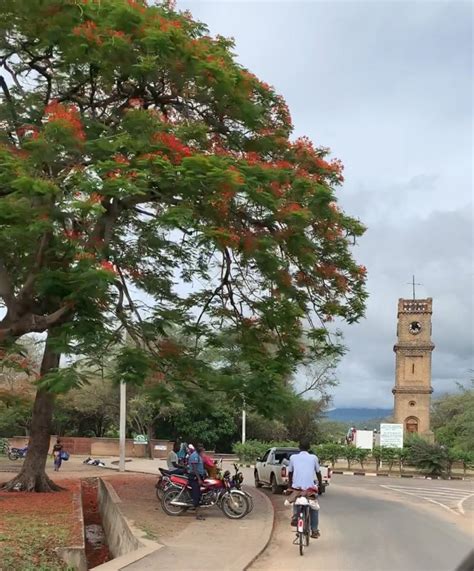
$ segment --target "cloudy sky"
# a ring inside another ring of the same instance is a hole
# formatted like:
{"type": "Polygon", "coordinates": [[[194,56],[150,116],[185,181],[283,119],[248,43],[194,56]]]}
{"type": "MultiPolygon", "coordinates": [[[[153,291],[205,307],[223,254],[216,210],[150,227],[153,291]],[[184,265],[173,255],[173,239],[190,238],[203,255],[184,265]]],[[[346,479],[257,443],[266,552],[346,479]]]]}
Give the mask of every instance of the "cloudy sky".
{"type": "Polygon", "coordinates": [[[454,380],[467,380],[473,368],[474,322],[473,308],[474,282],[472,164],[472,6],[470,2],[440,1],[389,2],[377,1],[332,2],[191,0],[178,2],[178,7],[191,10],[194,17],[208,24],[212,33],[235,37],[238,60],[263,80],[274,85],[286,99],[292,113],[296,135],[307,135],[318,144],[329,147],[345,164],[346,182],[338,197],[345,210],[368,224],[368,230],[355,252],[359,261],[368,267],[370,297],[364,322],[344,329],[348,353],[338,369],[339,385],[334,392],[335,406],[393,406],[394,360],[392,348],[396,340],[396,314],[398,297],[411,297],[410,276],[423,284],[417,288],[417,296],[434,298],[433,331],[433,385],[436,395],[454,388],[454,380]]]}

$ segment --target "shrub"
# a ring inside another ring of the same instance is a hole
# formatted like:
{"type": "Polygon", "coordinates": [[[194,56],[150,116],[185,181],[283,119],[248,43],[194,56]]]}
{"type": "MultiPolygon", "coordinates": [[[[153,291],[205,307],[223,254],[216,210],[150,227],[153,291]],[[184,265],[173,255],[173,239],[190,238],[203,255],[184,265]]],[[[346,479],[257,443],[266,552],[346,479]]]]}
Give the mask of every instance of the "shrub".
{"type": "Polygon", "coordinates": [[[386,462],[388,465],[388,471],[390,475],[393,465],[398,456],[398,449],[394,448],[386,447],[382,447],[381,450],[381,460],[382,462],[386,462]]]}
{"type": "Polygon", "coordinates": [[[360,464],[362,469],[364,469],[364,463],[368,458],[370,454],[371,451],[368,449],[356,448],[356,458],[357,460],[360,464]]]}
{"type": "Polygon", "coordinates": [[[348,469],[352,468],[351,467],[352,462],[357,458],[357,448],[351,445],[347,445],[342,447],[342,457],[346,459],[348,465],[348,469]]]}
{"type": "Polygon", "coordinates": [[[412,444],[409,449],[409,460],[412,465],[421,470],[424,474],[432,476],[439,476],[444,477],[448,469],[448,458],[447,449],[438,444],[432,444],[421,439],[412,444]]]}
{"type": "Polygon", "coordinates": [[[240,443],[235,443],[233,446],[233,452],[238,455],[241,462],[250,464],[254,464],[257,458],[262,457],[267,450],[272,447],[297,447],[297,444],[293,441],[279,441],[265,442],[257,440],[247,440],[244,444],[240,443]]]}
{"type": "Polygon", "coordinates": [[[319,459],[321,464],[322,464],[328,461],[331,462],[333,469],[337,461],[343,454],[344,447],[338,444],[332,443],[328,443],[326,444],[322,444],[315,447],[314,448],[319,459]]]}

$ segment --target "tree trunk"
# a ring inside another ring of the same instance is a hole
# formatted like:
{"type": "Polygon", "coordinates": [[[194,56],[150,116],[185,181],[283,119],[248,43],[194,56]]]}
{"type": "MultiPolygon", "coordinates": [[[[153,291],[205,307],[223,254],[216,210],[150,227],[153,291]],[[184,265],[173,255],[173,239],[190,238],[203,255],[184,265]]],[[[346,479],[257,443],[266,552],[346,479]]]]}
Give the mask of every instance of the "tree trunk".
{"type": "MultiPolygon", "coordinates": [[[[27,454],[20,472],[15,478],[5,484],[3,488],[10,491],[47,492],[58,491],[63,489],[57,485],[46,475],[45,468],[48,455],[54,403],[54,395],[44,390],[39,389],[36,394],[31,423],[30,437],[27,454]]],[[[60,354],[54,352],[49,344],[50,332],[46,341],[41,366],[41,376],[59,366],[60,354]]]]}
{"type": "Polygon", "coordinates": [[[148,455],[150,459],[153,459],[154,455],[154,453],[152,441],[153,440],[155,436],[153,424],[149,424],[147,427],[147,432],[148,442],[147,447],[148,451],[148,455]]]}

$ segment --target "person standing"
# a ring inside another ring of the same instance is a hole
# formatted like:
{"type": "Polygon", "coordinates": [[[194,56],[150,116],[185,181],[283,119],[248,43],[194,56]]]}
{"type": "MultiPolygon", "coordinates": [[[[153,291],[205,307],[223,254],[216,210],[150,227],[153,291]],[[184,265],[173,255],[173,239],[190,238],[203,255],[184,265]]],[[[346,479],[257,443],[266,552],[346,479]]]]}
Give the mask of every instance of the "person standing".
{"type": "Polygon", "coordinates": [[[188,461],[189,479],[191,490],[193,505],[196,511],[196,519],[201,520],[206,519],[199,513],[199,509],[201,494],[201,488],[205,475],[204,464],[200,454],[205,450],[202,444],[198,444],[195,450],[191,444],[189,447],[191,453],[190,453],[188,461]]]}
{"type": "MultiPolygon", "coordinates": [[[[315,475],[317,479],[319,487],[322,488],[322,479],[320,469],[319,461],[316,455],[309,453],[310,443],[306,440],[302,440],[299,445],[300,453],[291,455],[288,469],[289,475],[289,488],[304,491],[314,489],[317,491],[315,484],[315,475]]],[[[314,509],[310,509],[311,523],[311,538],[319,538],[320,534],[319,529],[319,511],[314,509]]],[[[291,526],[297,526],[297,506],[294,504],[291,526]]]]}
{"type": "Polygon", "coordinates": [[[62,456],[63,446],[60,439],[58,438],[55,444],[54,444],[52,453],[54,460],[54,471],[59,471],[60,468],[62,463],[62,456]]]}

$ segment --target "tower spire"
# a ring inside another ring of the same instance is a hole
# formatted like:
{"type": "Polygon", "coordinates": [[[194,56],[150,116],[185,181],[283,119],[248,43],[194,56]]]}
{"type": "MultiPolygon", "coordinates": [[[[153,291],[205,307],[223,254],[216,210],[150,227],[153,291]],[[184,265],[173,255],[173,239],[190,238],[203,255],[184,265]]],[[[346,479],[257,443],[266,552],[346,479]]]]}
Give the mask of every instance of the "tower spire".
{"type": "Polygon", "coordinates": [[[407,282],[408,285],[412,285],[413,296],[413,300],[417,299],[416,298],[416,291],[415,286],[419,285],[423,285],[423,284],[415,282],[415,275],[412,276],[412,280],[411,282],[407,282]]]}

